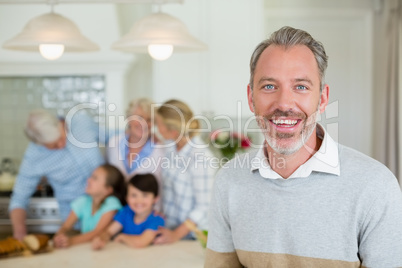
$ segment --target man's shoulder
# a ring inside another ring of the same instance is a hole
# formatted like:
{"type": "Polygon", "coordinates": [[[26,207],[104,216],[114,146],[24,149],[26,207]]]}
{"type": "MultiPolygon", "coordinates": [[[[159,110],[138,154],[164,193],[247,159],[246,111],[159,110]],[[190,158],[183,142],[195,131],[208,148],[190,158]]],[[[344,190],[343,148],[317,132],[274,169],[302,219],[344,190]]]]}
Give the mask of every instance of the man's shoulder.
{"type": "Polygon", "coordinates": [[[236,156],[221,167],[216,176],[216,181],[222,181],[221,184],[228,180],[232,183],[237,180],[242,180],[246,179],[252,175],[252,162],[254,158],[255,158],[257,154],[257,150],[252,150],[245,153],[240,154],[236,154],[236,156]]]}
{"type": "Polygon", "coordinates": [[[66,116],[65,121],[69,130],[69,132],[74,132],[79,131],[83,129],[86,130],[95,128],[97,126],[93,118],[85,111],[78,111],[78,112],[66,116]]]}
{"type": "Polygon", "coordinates": [[[390,172],[388,168],[383,164],[377,160],[357,150],[347,146],[339,144],[339,156],[341,164],[345,165],[346,163],[350,164],[347,166],[357,166],[368,169],[369,170],[386,170],[390,172]]]}
{"type": "Polygon", "coordinates": [[[339,145],[339,155],[341,172],[341,176],[345,175],[348,177],[353,178],[365,184],[370,185],[374,187],[386,187],[388,183],[394,184],[397,181],[395,175],[383,164],[371,157],[352,148],[343,145],[339,145]]]}
{"type": "Polygon", "coordinates": [[[52,151],[41,145],[31,142],[28,145],[27,149],[25,150],[24,157],[24,161],[31,161],[35,162],[35,165],[41,165],[42,162],[43,164],[43,161],[38,161],[40,160],[44,160],[52,151]]]}

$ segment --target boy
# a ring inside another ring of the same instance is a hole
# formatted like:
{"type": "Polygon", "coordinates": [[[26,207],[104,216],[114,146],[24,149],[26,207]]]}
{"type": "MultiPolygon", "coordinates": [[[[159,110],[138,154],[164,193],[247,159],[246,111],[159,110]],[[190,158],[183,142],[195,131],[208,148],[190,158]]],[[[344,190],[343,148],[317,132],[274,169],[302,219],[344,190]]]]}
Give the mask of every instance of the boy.
{"type": "Polygon", "coordinates": [[[156,236],[158,228],[164,225],[164,219],[161,217],[153,214],[153,208],[158,199],[158,184],[156,178],[151,174],[138,174],[131,178],[128,183],[126,199],[127,205],[120,210],[116,215],[113,222],[101,236],[97,237],[93,240],[92,247],[95,250],[103,248],[110,239],[117,234],[118,234],[113,240],[135,248],[141,248],[150,245],[156,236]]]}

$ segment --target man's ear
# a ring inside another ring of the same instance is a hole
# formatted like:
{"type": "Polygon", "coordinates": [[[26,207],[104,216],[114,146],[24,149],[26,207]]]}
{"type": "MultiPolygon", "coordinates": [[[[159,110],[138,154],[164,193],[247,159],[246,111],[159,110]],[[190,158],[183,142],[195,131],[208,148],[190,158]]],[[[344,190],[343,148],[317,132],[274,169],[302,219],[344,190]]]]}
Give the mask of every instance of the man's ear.
{"type": "Polygon", "coordinates": [[[253,99],[253,95],[252,97],[253,92],[250,86],[250,84],[248,84],[247,89],[247,93],[248,103],[250,111],[254,113],[255,112],[254,110],[253,99]]]}
{"type": "Polygon", "coordinates": [[[326,84],[325,84],[320,96],[320,104],[319,111],[321,115],[325,110],[328,104],[329,98],[329,86],[326,84]]]}

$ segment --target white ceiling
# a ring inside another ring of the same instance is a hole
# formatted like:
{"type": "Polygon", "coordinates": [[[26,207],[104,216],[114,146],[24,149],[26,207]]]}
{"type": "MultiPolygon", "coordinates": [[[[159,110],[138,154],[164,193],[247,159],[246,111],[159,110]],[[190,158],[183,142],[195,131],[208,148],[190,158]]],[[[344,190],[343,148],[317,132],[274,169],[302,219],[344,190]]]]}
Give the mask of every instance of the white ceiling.
{"type": "Polygon", "coordinates": [[[183,0],[0,0],[0,4],[55,4],[67,4],[72,3],[70,4],[87,3],[130,3],[137,4],[135,3],[142,4],[161,4],[178,3],[182,3],[185,1],[183,0]]]}

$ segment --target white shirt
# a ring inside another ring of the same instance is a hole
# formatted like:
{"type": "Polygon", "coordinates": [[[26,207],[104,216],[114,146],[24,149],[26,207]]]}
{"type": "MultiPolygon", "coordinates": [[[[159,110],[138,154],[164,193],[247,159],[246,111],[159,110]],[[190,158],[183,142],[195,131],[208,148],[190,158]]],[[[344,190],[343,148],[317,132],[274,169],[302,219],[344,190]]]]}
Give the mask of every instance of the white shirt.
{"type": "MultiPolygon", "coordinates": [[[[322,143],[319,149],[310,159],[300,166],[295,172],[291,174],[289,178],[307,177],[314,171],[327,173],[331,174],[340,175],[340,171],[338,151],[338,146],[336,142],[330,137],[323,127],[317,124],[317,136],[322,139],[322,143]]],[[[258,169],[261,176],[265,178],[272,179],[283,179],[280,175],[272,169],[264,153],[264,147],[261,147],[257,153],[254,159],[252,159],[251,166],[251,171],[258,169]]]]}

